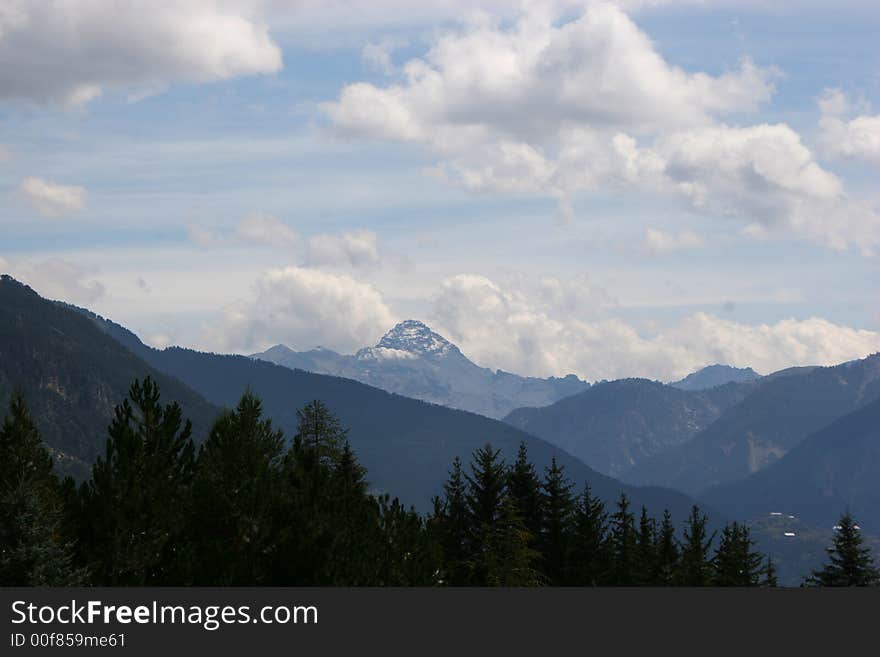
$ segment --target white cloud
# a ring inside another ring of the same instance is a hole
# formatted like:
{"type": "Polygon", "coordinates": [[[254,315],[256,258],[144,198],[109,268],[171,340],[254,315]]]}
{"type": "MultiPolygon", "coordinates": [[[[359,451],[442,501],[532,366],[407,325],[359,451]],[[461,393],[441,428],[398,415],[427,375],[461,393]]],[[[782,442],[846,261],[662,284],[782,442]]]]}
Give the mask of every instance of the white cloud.
{"type": "Polygon", "coordinates": [[[647,228],[645,232],[644,241],[642,246],[644,252],[653,255],[660,255],[682,250],[698,248],[705,244],[705,240],[699,235],[689,230],[683,230],[676,234],[652,228],[647,228]]]}
{"type": "Polygon", "coordinates": [[[100,94],[105,87],[155,89],[179,82],[205,82],[252,74],[277,72],[282,66],[281,52],[270,36],[267,27],[255,16],[253,2],[233,3],[222,0],[189,0],[185,2],[130,0],[5,0],[0,14],[0,99],[60,103],[73,106],[85,104],[100,94]]]}
{"type": "Polygon", "coordinates": [[[234,231],[226,232],[212,230],[203,226],[193,225],[189,227],[190,238],[197,245],[203,247],[214,247],[247,244],[254,245],[265,245],[283,247],[287,248],[296,245],[299,241],[299,237],[296,231],[274,216],[254,214],[247,217],[241,221],[234,231]]]}
{"type": "MultiPolygon", "coordinates": [[[[558,305],[534,291],[516,285],[504,287],[485,277],[460,274],[445,281],[434,301],[434,318],[439,329],[455,340],[466,354],[479,363],[520,373],[540,376],[557,375],[572,371],[592,380],[642,375],[663,380],[674,380],[704,365],[719,362],[741,367],[750,366],[764,373],[795,365],[817,364],[826,365],[861,357],[880,350],[880,333],[838,325],[821,318],[789,319],[772,324],[748,325],[697,312],[651,334],[644,334],[609,311],[591,317],[583,313],[572,313],[569,305],[558,305]]],[[[581,299],[581,306],[596,308],[588,299],[581,299]]]]}
{"type": "Polygon", "coordinates": [[[423,59],[412,60],[404,66],[405,84],[381,88],[362,83],[346,86],[337,102],[326,105],[326,110],[340,128],[356,134],[444,143],[450,131],[468,128],[481,132],[490,128],[515,137],[546,132],[547,126],[568,122],[636,131],[705,123],[717,112],[754,110],[771,95],[770,73],[745,60],[739,69],[719,76],[686,72],[663,61],[648,37],[621,11],[609,4],[589,7],[579,19],[557,26],[551,12],[529,11],[510,30],[488,21],[471,24],[465,31],[441,36],[423,59]]]}
{"type": "Polygon", "coordinates": [[[268,271],[255,282],[251,296],[228,307],[220,324],[209,330],[208,340],[219,349],[249,352],[264,349],[275,343],[284,343],[296,349],[307,349],[321,344],[345,351],[353,351],[367,344],[373,344],[395,321],[395,317],[376,288],[349,276],[299,267],[287,267],[268,271]]]}
{"type": "Polygon", "coordinates": [[[371,66],[387,75],[391,75],[396,72],[396,67],[392,59],[392,55],[395,50],[404,46],[408,43],[404,39],[385,38],[380,41],[367,44],[362,50],[362,58],[371,66]]]}
{"type": "Polygon", "coordinates": [[[102,283],[94,279],[92,270],[76,263],[59,258],[51,258],[44,261],[28,261],[4,262],[0,258],[0,268],[5,269],[13,276],[30,286],[43,297],[79,304],[88,304],[102,297],[106,290],[102,283]]]}
{"type": "MultiPolygon", "coordinates": [[[[557,14],[532,5],[510,28],[486,18],[437,37],[427,54],[403,65],[403,82],[382,87],[362,82],[345,86],[337,100],[322,106],[338,130],[347,136],[405,142],[430,150],[439,160],[433,170],[447,180],[476,192],[535,195],[559,199],[561,217],[572,216],[572,198],[587,193],[641,194],[687,204],[702,215],[729,217],[763,228],[765,232],[791,235],[836,248],[857,247],[868,254],[880,243],[880,218],[872,207],[847,198],[841,180],[821,167],[795,131],[785,124],[733,126],[722,123],[724,116],[755,110],[772,95],[774,71],[743,60],[739,68],[717,76],[683,70],[664,61],[648,38],[620,8],[594,3],[575,21],[556,23],[557,14]]],[[[828,106],[838,106],[841,99],[827,99],[828,106]]]]}
{"type": "Polygon", "coordinates": [[[27,177],[21,181],[18,188],[21,196],[41,214],[45,216],[54,217],[83,210],[87,201],[87,191],[82,187],[57,184],[38,177],[27,177]]]}
{"type": "Polygon", "coordinates": [[[826,89],[818,102],[822,114],[819,125],[819,143],[822,151],[830,157],[857,159],[880,167],[880,115],[866,114],[871,110],[866,103],[852,103],[839,89],[826,89]],[[850,118],[854,114],[860,114],[850,118]]]}
{"type": "Polygon", "coordinates": [[[368,230],[361,230],[334,234],[318,234],[309,238],[306,256],[306,264],[310,266],[342,266],[354,268],[369,268],[378,266],[381,262],[376,233],[368,230]]]}

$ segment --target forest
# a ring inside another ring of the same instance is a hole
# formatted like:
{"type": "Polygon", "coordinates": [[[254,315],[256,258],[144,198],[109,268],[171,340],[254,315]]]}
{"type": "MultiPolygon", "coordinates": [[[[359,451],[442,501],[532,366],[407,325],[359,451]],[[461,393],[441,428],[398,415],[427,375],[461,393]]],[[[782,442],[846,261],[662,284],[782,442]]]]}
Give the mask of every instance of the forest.
{"type": "MultiPolygon", "coordinates": [[[[223,411],[201,442],[177,402],[163,402],[157,382],[148,378],[131,383],[128,397],[116,407],[103,454],[96,459],[89,478],[78,485],[71,477],[60,479],[21,394],[14,395],[0,430],[0,586],[156,586],[179,585],[242,586],[690,586],[773,587],[777,585],[773,559],[755,551],[748,525],[732,522],[717,533],[708,531],[707,518],[696,505],[682,527],[675,527],[667,510],[657,517],[647,508],[634,509],[625,494],[609,509],[586,487],[577,491],[555,460],[539,474],[522,443],[515,461],[507,464],[490,444],[450,463],[447,480],[425,515],[385,492],[373,490],[340,422],[319,399],[297,410],[297,431],[288,439],[265,415],[259,398],[247,390],[234,409],[223,411]]],[[[843,513],[823,568],[804,575],[804,586],[876,586],[880,577],[853,517],[843,513]]]]}

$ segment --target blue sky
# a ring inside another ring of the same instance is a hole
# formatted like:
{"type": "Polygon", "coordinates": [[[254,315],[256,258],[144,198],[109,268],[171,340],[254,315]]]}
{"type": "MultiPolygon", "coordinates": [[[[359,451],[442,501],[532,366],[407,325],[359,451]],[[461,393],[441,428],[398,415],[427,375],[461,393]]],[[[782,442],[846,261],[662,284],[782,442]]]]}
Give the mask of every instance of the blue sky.
{"type": "Polygon", "coordinates": [[[346,352],[376,341],[396,320],[423,318],[482,365],[542,376],[574,371],[590,380],[635,375],[669,379],[716,361],[767,371],[795,364],[838,362],[880,350],[880,199],[876,184],[880,160],[880,10],[871,4],[676,2],[610,4],[585,2],[501,3],[281,2],[118,3],[111,21],[102,0],[13,3],[0,22],[0,266],[47,296],[87,306],[135,330],[148,342],[248,353],[281,342],[302,350],[320,344],[346,352]]]}

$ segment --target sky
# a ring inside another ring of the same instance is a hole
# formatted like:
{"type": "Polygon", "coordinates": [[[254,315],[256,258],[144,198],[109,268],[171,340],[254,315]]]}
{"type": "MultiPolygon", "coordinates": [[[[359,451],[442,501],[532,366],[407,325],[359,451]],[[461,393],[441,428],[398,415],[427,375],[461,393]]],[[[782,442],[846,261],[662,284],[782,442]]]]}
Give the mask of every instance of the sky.
{"type": "Polygon", "coordinates": [[[47,297],[82,305],[123,324],[153,346],[179,345],[218,352],[253,353],[280,342],[300,351],[320,345],[348,353],[375,343],[397,320],[422,319],[482,366],[537,376],[576,374],[591,381],[638,375],[668,381],[718,361],[767,373],[792,365],[831,364],[880,352],[880,5],[875,2],[592,1],[192,0],[187,3],[138,0],[5,0],[0,6],[0,267],[47,297]]]}

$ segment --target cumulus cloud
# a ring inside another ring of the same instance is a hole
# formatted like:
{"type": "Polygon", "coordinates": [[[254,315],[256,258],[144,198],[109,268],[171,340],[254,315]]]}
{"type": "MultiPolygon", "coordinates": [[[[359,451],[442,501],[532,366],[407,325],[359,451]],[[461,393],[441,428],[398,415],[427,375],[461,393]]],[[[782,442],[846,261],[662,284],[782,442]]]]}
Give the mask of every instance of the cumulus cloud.
{"type": "Polygon", "coordinates": [[[530,10],[509,30],[493,22],[474,23],[465,31],[441,36],[423,59],[412,60],[404,66],[405,84],[379,88],[362,82],[345,87],[338,101],[325,107],[340,128],[355,133],[443,143],[447,133],[463,128],[500,130],[509,135],[526,135],[545,132],[548,125],[558,125],[567,121],[637,131],[707,122],[717,112],[753,110],[773,92],[769,72],[745,60],[739,69],[717,76],[687,72],[666,63],[648,38],[622,11],[610,5],[595,5],[576,20],[556,26],[552,13],[530,10]]]}
{"type": "Polygon", "coordinates": [[[824,153],[831,157],[849,158],[863,161],[880,167],[880,115],[869,115],[870,108],[864,103],[854,103],[838,89],[826,89],[818,102],[822,114],[819,125],[819,143],[824,153]]]}
{"type": "MultiPolygon", "coordinates": [[[[459,343],[464,352],[481,364],[536,376],[557,375],[572,371],[591,380],[641,376],[674,381],[699,367],[718,362],[769,372],[794,365],[832,364],[880,351],[880,333],[838,325],[821,318],[789,319],[772,324],[748,325],[701,313],[690,315],[657,332],[646,335],[609,311],[592,316],[571,313],[569,308],[519,286],[503,286],[481,275],[459,275],[445,281],[434,301],[434,318],[438,327],[459,343]]],[[[592,306],[586,298],[579,303],[592,306]]]]}
{"type": "Polygon", "coordinates": [[[0,259],[0,269],[5,269],[12,275],[30,286],[42,296],[77,304],[88,304],[102,297],[107,291],[102,283],[94,279],[94,272],[85,266],[60,258],[51,258],[44,261],[29,261],[5,262],[0,259]]]}
{"type": "Polygon", "coordinates": [[[318,234],[309,238],[306,256],[306,264],[313,266],[341,266],[355,268],[369,268],[378,266],[381,262],[377,237],[374,232],[367,230],[362,230],[333,234],[318,234]]]}
{"type": "Polygon", "coordinates": [[[4,64],[0,71],[0,100],[21,100],[81,105],[99,96],[104,88],[159,89],[176,82],[208,82],[244,75],[276,72],[282,68],[281,52],[253,11],[252,3],[232,3],[221,0],[189,0],[185,2],[147,2],[143,0],[6,0],[0,10],[0,59],[4,64]]]}
{"type": "Polygon", "coordinates": [[[220,324],[209,331],[208,340],[222,350],[253,351],[264,349],[276,343],[284,343],[296,349],[307,349],[321,344],[345,351],[353,351],[367,344],[373,344],[396,320],[380,292],[373,287],[350,276],[299,267],[287,267],[267,271],[254,284],[251,296],[228,307],[220,324]]]}
{"type": "Polygon", "coordinates": [[[298,233],[274,216],[254,214],[249,216],[242,220],[234,230],[226,232],[213,230],[203,226],[193,225],[189,227],[190,238],[196,245],[204,247],[214,247],[247,244],[254,245],[266,245],[284,247],[289,247],[299,243],[298,233]]]}
{"type": "Polygon", "coordinates": [[[338,131],[350,137],[400,141],[427,149],[438,157],[435,173],[474,192],[536,195],[559,199],[562,216],[572,216],[572,197],[593,192],[643,194],[683,203],[704,215],[727,217],[836,248],[855,246],[867,252],[880,243],[880,219],[873,208],[847,198],[840,179],[821,167],[795,131],[785,124],[734,126],[723,123],[726,116],[755,110],[772,95],[775,72],[744,59],[736,69],[717,75],[685,71],[666,62],[646,35],[619,7],[591,3],[577,19],[559,23],[559,15],[540,4],[531,6],[511,26],[485,18],[438,37],[424,57],[405,63],[401,82],[381,86],[360,82],[345,86],[337,100],[322,106],[338,131]]]}
{"type": "Polygon", "coordinates": [[[38,177],[26,177],[19,184],[19,193],[25,200],[41,214],[48,217],[55,217],[83,210],[87,201],[87,191],[82,187],[57,184],[38,177]]]}

